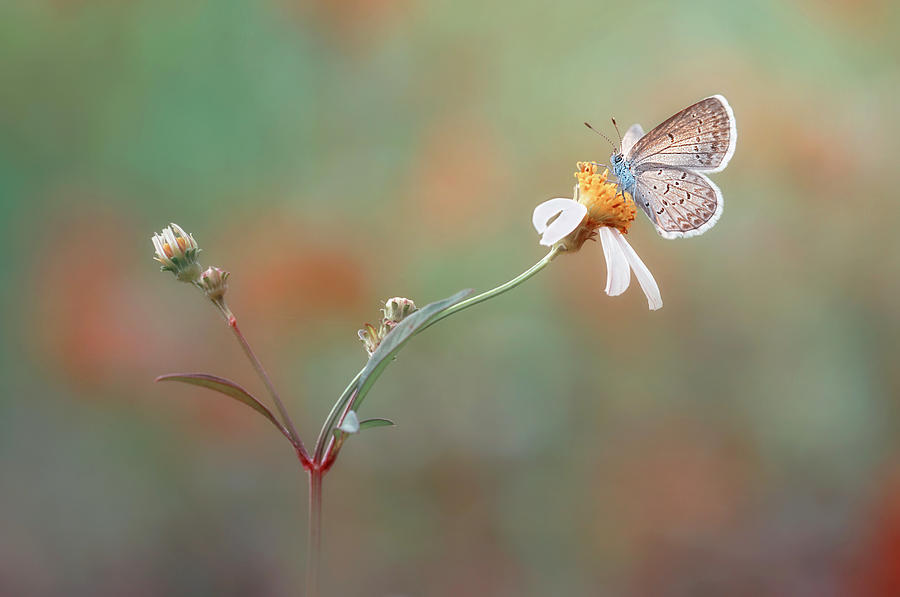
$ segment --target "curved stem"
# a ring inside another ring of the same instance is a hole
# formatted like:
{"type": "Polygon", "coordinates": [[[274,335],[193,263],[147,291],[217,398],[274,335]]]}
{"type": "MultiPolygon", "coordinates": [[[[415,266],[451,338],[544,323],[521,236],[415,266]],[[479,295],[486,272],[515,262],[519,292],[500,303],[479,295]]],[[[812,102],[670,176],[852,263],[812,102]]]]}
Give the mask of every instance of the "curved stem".
{"type": "MultiPolygon", "coordinates": [[[[330,468],[335,456],[332,452],[334,441],[331,431],[347,413],[356,397],[357,384],[364,369],[353,378],[332,408],[318,436],[312,461],[326,468],[330,468]]],[[[499,286],[461,302],[446,310],[428,324],[418,330],[416,334],[420,333],[438,321],[467,308],[500,295],[516,287],[535,275],[550,263],[563,250],[559,245],[549,251],[543,258],[530,268],[514,278],[499,286]]]]}
{"type": "Polygon", "coordinates": [[[416,334],[420,333],[445,318],[467,308],[500,295],[516,287],[530,278],[540,271],[545,267],[563,250],[561,246],[557,245],[550,250],[542,259],[526,271],[505,283],[495,288],[480,294],[461,302],[446,310],[426,325],[419,329],[416,334]]]}
{"type": "MultiPolygon", "coordinates": [[[[321,538],[322,478],[337,456],[337,449],[333,448],[335,441],[332,431],[351,408],[359,389],[358,384],[365,368],[363,368],[350,382],[334,404],[321,429],[308,467],[310,479],[309,516],[309,539],[308,562],[306,582],[307,597],[318,597],[318,578],[321,547],[321,538]]],[[[558,246],[551,249],[541,260],[521,274],[499,286],[461,302],[445,311],[428,324],[417,331],[419,333],[439,321],[453,314],[502,294],[518,286],[542,270],[563,250],[558,246]]]]}
{"type": "MultiPolygon", "coordinates": [[[[355,402],[359,402],[371,387],[371,383],[358,395],[357,383],[363,371],[359,372],[338,400],[332,410],[328,420],[322,430],[317,443],[314,461],[324,466],[327,470],[332,465],[336,455],[336,451],[332,450],[334,439],[330,434],[335,425],[340,423],[355,402]],[[323,450],[323,441],[325,445],[323,450]]],[[[554,246],[544,257],[531,267],[519,275],[501,285],[461,302],[446,310],[426,325],[416,331],[414,335],[420,333],[435,323],[455,313],[500,295],[513,289],[535,275],[547,266],[558,254],[564,250],[561,246],[554,246]]]]}

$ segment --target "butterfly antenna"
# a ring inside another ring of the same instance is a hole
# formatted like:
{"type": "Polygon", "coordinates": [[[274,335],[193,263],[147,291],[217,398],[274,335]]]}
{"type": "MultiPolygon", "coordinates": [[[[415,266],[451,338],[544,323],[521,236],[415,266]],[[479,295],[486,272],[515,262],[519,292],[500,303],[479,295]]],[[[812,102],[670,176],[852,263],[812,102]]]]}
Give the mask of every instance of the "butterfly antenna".
{"type": "Polygon", "coordinates": [[[604,134],[591,126],[588,122],[584,122],[584,125],[588,128],[602,137],[608,141],[615,151],[616,147],[615,144],[604,134]]]}
{"type": "Polygon", "coordinates": [[[617,125],[615,118],[611,118],[612,123],[616,131],[619,138],[620,143],[619,147],[621,147],[622,141],[622,137],[617,125]]]}

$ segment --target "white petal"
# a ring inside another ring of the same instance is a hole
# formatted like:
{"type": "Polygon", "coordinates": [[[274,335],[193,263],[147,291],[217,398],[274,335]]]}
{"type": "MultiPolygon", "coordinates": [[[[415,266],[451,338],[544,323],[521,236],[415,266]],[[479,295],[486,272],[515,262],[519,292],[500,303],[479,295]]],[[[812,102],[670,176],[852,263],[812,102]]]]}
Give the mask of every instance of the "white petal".
{"type": "Polygon", "coordinates": [[[533,223],[537,231],[543,234],[539,244],[546,246],[551,246],[565,237],[575,230],[582,221],[587,212],[586,207],[570,199],[556,198],[540,204],[535,210],[533,217],[533,223]],[[547,222],[555,216],[555,218],[548,226],[547,222]]]}
{"type": "Polygon", "coordinates": [[[176,233],[182,237],[187,238],[188,234],[178,225],[176,223],[172,222],[170,225],[175,233],[176,233]]]}
{"type": "Polygon", "coordinates": [[[614,234],[631,267],[634,271],[637,279],[648,300],[648,305],[651,310],[657,310],[663,306],[660,291],[656,282],[649,270],[636,253],[624,237],[618,230],[614,230],[614,234]]]}
{"type": "Polygon", "coordinates": [[[584,219],[587,213],[587,208],[583,205],[576,203],[574,207],[561,213],[557,219],[553,221],[544,233],[539,244],[546,246],[552,246],[576,230],[584,219]]]}
{"type": "Polygon", "coordinates": [[[607,283],[605,291],[609,296],[616,296],[622,294],[628,287],[630,283],[630,271],[629,262],[621,246],[617,240],[616,235],[621,236],[618,230],[604,226],[598,231],[606,262],[607,270],[607,283]]]}
{"type": "Polygon", "coordinates": [[[176,233],[176,235],[184,239],[187,248],[197,248],[198,246],[192,235],[188,234],[185,230],[175,223],[174,222],[170,224],[176,233]]]}
{"type": "Polygon", "coordinates": [[[554,198],[540,204],[534,209],[533,216],[533,226],[539,234],[543,234],[547,228],[549,220],[561,212],[567,209],[571,209],[572,205],[576,203],[572,199],[562,198],[554,198]]]}
{"type": "Polygon", "coordinates": [[[162,244],[162,240],[160,236],[155,233],[151,240],[154,246],[156,252],[159,257],[165,257],[163,250],[162,244]]]}
{"type": "Polygon", "coordinates": [[[167,266],[173,267],[174,265],[170,258],[165,253],[163,245],[164,241],[163,237],[155,233],[152,239],[156,253],[157,260],[167,266]]]}
{"type": "Polygon", "coordinates": [[[172,251],[174,256],[179,257],[183,257],[183,255],[180,246],[177,241],[177,239],[171,227],[166,227],[163,231],[164,238],[172,251]]]}

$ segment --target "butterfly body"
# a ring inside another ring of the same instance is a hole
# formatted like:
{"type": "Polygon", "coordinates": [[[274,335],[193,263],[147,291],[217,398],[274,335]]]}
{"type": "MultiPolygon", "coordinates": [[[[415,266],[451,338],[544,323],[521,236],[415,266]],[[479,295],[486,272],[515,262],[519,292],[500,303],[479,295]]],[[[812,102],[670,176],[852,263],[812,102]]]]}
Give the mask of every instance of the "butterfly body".
{"type": "Polygon", "coordinates": [[[631,164],[624,157],[621,153],[610,156],[610,160],[613,167],[613,171],[617,178],[620,191],[626,191],[633,194],[636,181],[634,175],[631,170],[631,164]]]}
{"type": "Polygon", "coordinates": [[[736,125],[731,107],[723,96],[717,95],[704,99],[684,109],[645,134],[640,126],[636,124],[629,128],[622,139],[621,150],[610,157],[620,190],[629,192],[637,204],[653,222],[661,236],[668,239],[689,237],[701,234],[713,226],[721,215],[723,206],[722,192],[703,172],[718,172],[725,168],[733,155],[737,136],[736,125]]]}

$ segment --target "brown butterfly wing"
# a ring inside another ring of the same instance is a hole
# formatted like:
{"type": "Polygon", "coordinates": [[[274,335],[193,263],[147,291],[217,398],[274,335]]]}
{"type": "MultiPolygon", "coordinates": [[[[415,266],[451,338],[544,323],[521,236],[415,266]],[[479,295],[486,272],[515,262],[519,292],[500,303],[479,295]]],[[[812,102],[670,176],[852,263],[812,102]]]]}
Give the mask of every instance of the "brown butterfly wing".
{"type": "Polygon", "coordinates": [[[723,170],[733,155],[737,137],[736,124],[731,107],[723,96],[715,95],[702,100],[677,113],[640,138],[632,147],[626,158],[636,167],[648,162],[693,170],[715,172],[723,170]]]}
{"type": "Polygon", "coordinates": [[[668,239],[691,237],[701,234],[713,226],[721,215],[723,208],[722,194],[718,187],[703,174],[660,164],[648,163],[637,168],[636,174],[635,201],[647,214],[655,225],[660,235],[668,239]]]}

